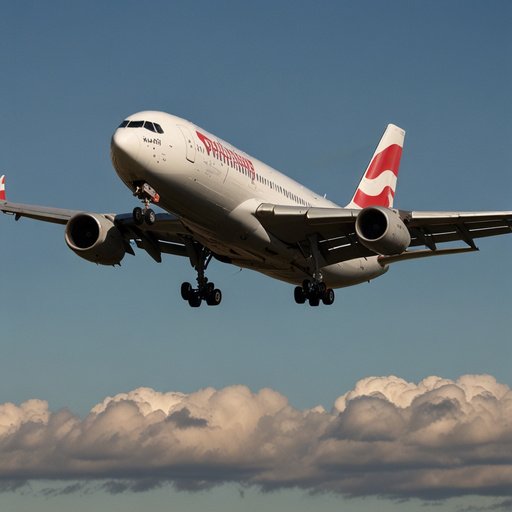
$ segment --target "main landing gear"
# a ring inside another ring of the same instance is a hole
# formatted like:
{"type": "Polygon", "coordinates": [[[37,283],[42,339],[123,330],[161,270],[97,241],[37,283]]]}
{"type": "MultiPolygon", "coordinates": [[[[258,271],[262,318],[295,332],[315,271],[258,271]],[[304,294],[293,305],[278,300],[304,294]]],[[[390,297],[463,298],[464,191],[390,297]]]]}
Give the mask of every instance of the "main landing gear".
{"type": "Polygon", "coordinates": [[[132,212],[133,220],[136,225],[140,225],[144,223],[151,225],[156,221],[156,213],[149,207],[150,203],[158,203],[160,198],[159,194],[147,183],[142,183],[137,185],[134,194],[137,197],[143,202],[144,206],[143,208],[139,207],[135,207],[132,212]]]}
{"type": "Polygon", "coordinates": [[[332,305],[335,299],[334,290],[326,287],[325,283],[307,280],[304,280],[302,287],[298,285],[294,290],[294,297],[297,304],[304,304],[308,300],[310,306],[318,306],[321,300],[326,305],[332,305]]]}
{"type": "Polygon", "coordinates": [[[205,247],[191,241],[187,246],[191,262],[197,272],[197,288],[193,288],[189,282],[182,283],[181,288],[181,295],[184,300],[188,302],[191,307],[199,307],[204,299],[209,306],[215,306],[219,305],[222,299],[222,295],[221,290],[216,289],[214,283],[209,282],[205,275],[205,271],[212,257],[211,251],[205,247]]]}
{"type": "Polygon", "coordinates": [[[308,239],[309,243],[304,245],[303,250],[305,258],[309,261],[309,273],[313,278],[313,280],[305,279],[301,286],[297,286],[294,290],[294,298],[297,304],[303,304],[308,300],[310,306],[318,306],[321,300],[326,305],[332,305],[335,299],[335,295],[333,289],[327,287],[323,280],[321,268],[325,263],[319,249],[317,237],[311,235],[308,239]]]}

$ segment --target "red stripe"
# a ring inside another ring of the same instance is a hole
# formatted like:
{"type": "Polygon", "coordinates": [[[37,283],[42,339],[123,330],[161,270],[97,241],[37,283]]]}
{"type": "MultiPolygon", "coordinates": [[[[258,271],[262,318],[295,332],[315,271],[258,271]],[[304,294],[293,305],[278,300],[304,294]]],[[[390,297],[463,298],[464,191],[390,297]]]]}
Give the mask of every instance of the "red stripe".
{"type": "Polygon", "coordinates": [[[369,179],[374,179],[387,170],[391,170],[395,176],[398,176],[399,166],[403,148],[396,144],[393,144],[385,149],[374,157],[368,168],[367,172],[365,173],[365,177],[369,179]]]}
{"type": "Polygon", "coordinates": [[[378,196],[371,196],[366,194],[358,189],[354,197],[353,202],[362,208],[370,206],[379,206],[388,207],[390,206],[389,197],[394,197],[394,191],[387,185],[378,196]]]}

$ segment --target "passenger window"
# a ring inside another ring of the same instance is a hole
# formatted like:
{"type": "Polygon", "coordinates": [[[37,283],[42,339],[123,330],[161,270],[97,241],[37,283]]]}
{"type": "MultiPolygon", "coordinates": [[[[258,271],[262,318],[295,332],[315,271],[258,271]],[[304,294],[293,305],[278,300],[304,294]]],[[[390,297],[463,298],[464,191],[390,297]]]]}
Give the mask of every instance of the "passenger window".
{"type": "Polygon", "coordinates": [[[144,124],[144,128],[145,128],[153,132],[155,132],[155,129],[152,122],[145,121],[144,124]]]}
{"type": "Polygon", "coordinates": [[[154,126],[157,132],[161,134],[165,133],[164,132],[162,128],[159,124],[155,123],[154,122],[154,126]]]}

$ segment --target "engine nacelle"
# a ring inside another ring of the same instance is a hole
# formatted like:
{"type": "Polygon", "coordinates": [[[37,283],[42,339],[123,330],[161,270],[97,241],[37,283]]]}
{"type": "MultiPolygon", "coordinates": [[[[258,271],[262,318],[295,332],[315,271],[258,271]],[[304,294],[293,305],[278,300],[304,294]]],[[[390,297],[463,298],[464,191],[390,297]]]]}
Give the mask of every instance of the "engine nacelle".
{"type": "Polygon", "coordinates": [[[410,245],[411,238],[408,230],[396,211],[383,207],[365,207],[358,215],[356,220],[355,227],[357,235],[361,244],[375,253],[382,255],[390,255],[399,254],[405,251],[410,245]]]}
{"type": "Polygon", "coordinates": [[[87,260],[98,264],[107,265],[112,265],[119,264],[123,258],[126,252],[124,240],[122,234],[112,221],[102,215],[90,213],[78,213],[71,218],[66,225],[65,234],[65,239],[68,247],[81,257],[87,260]]]}

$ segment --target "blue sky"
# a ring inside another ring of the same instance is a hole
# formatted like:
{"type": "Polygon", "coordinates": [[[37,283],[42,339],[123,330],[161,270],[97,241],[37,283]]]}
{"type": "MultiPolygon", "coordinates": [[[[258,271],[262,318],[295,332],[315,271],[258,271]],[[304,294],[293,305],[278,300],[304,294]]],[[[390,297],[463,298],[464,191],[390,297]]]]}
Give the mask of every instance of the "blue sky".
{"type": "MultiPolygon", "coordinates": [[[[398,208],[434,210],[511,210],[512,70],[512,7],[509,2],[373,2],[156,2],[2,2],[0,61],[0,172],[6,174],[9,200],[105,212],[131,212],[135,201],[113,171],[109,156],[110,135],[124,117],[139,110],[157,109],[183,116],[339,203],[347,204],[386,124],[392,122],[408,130],[395,203],[398,208]]],[[[48,401],[52,412],[66,408],[83,417],[106,397],[144,386],[160,391],[192,393],[204,387],[248,386],[254,392],[267,386],[285,396],[299,411],[319,405],[330,411],[336,399],[365,377],[394,375],[413,383],[433,374],[451,380],[465,374],[489,373],[501,383],[512,387],[510,307],[512,299],[510,264],[512,237],[482,240],[479,253],[403,263],[372,283],[338,291],[334,307],[302,308],[293,303],[291,286],[243,270],[213,262],[208,274],[224,292],[222,307],[192,310],[179,298],[179,283],[195,277],[187,260],[169,257],[159,266],[143,253],[126,257],[121,268],[101,268],[80,259],[67,249],[60,226],[1,217],[0,294],[0,404],[37,398],[48,401]]],[[[8,510],[126,510],[240,510],[425,510],[419,500],[400,504],[372,496],[350,500],[334,494],[309,495],[299,490],[263,494],[249,487],[242,498],[236,483],[199,493],[174,491],[170,486],[137,494],[112,495],[100,490],[63,496],[42,496],[43,484],[35,482],[31,491],[0,494],[8,510]]],[[[495,498],[462,497],[440,502],[443,511],[492,504],[495,498]]]]}

